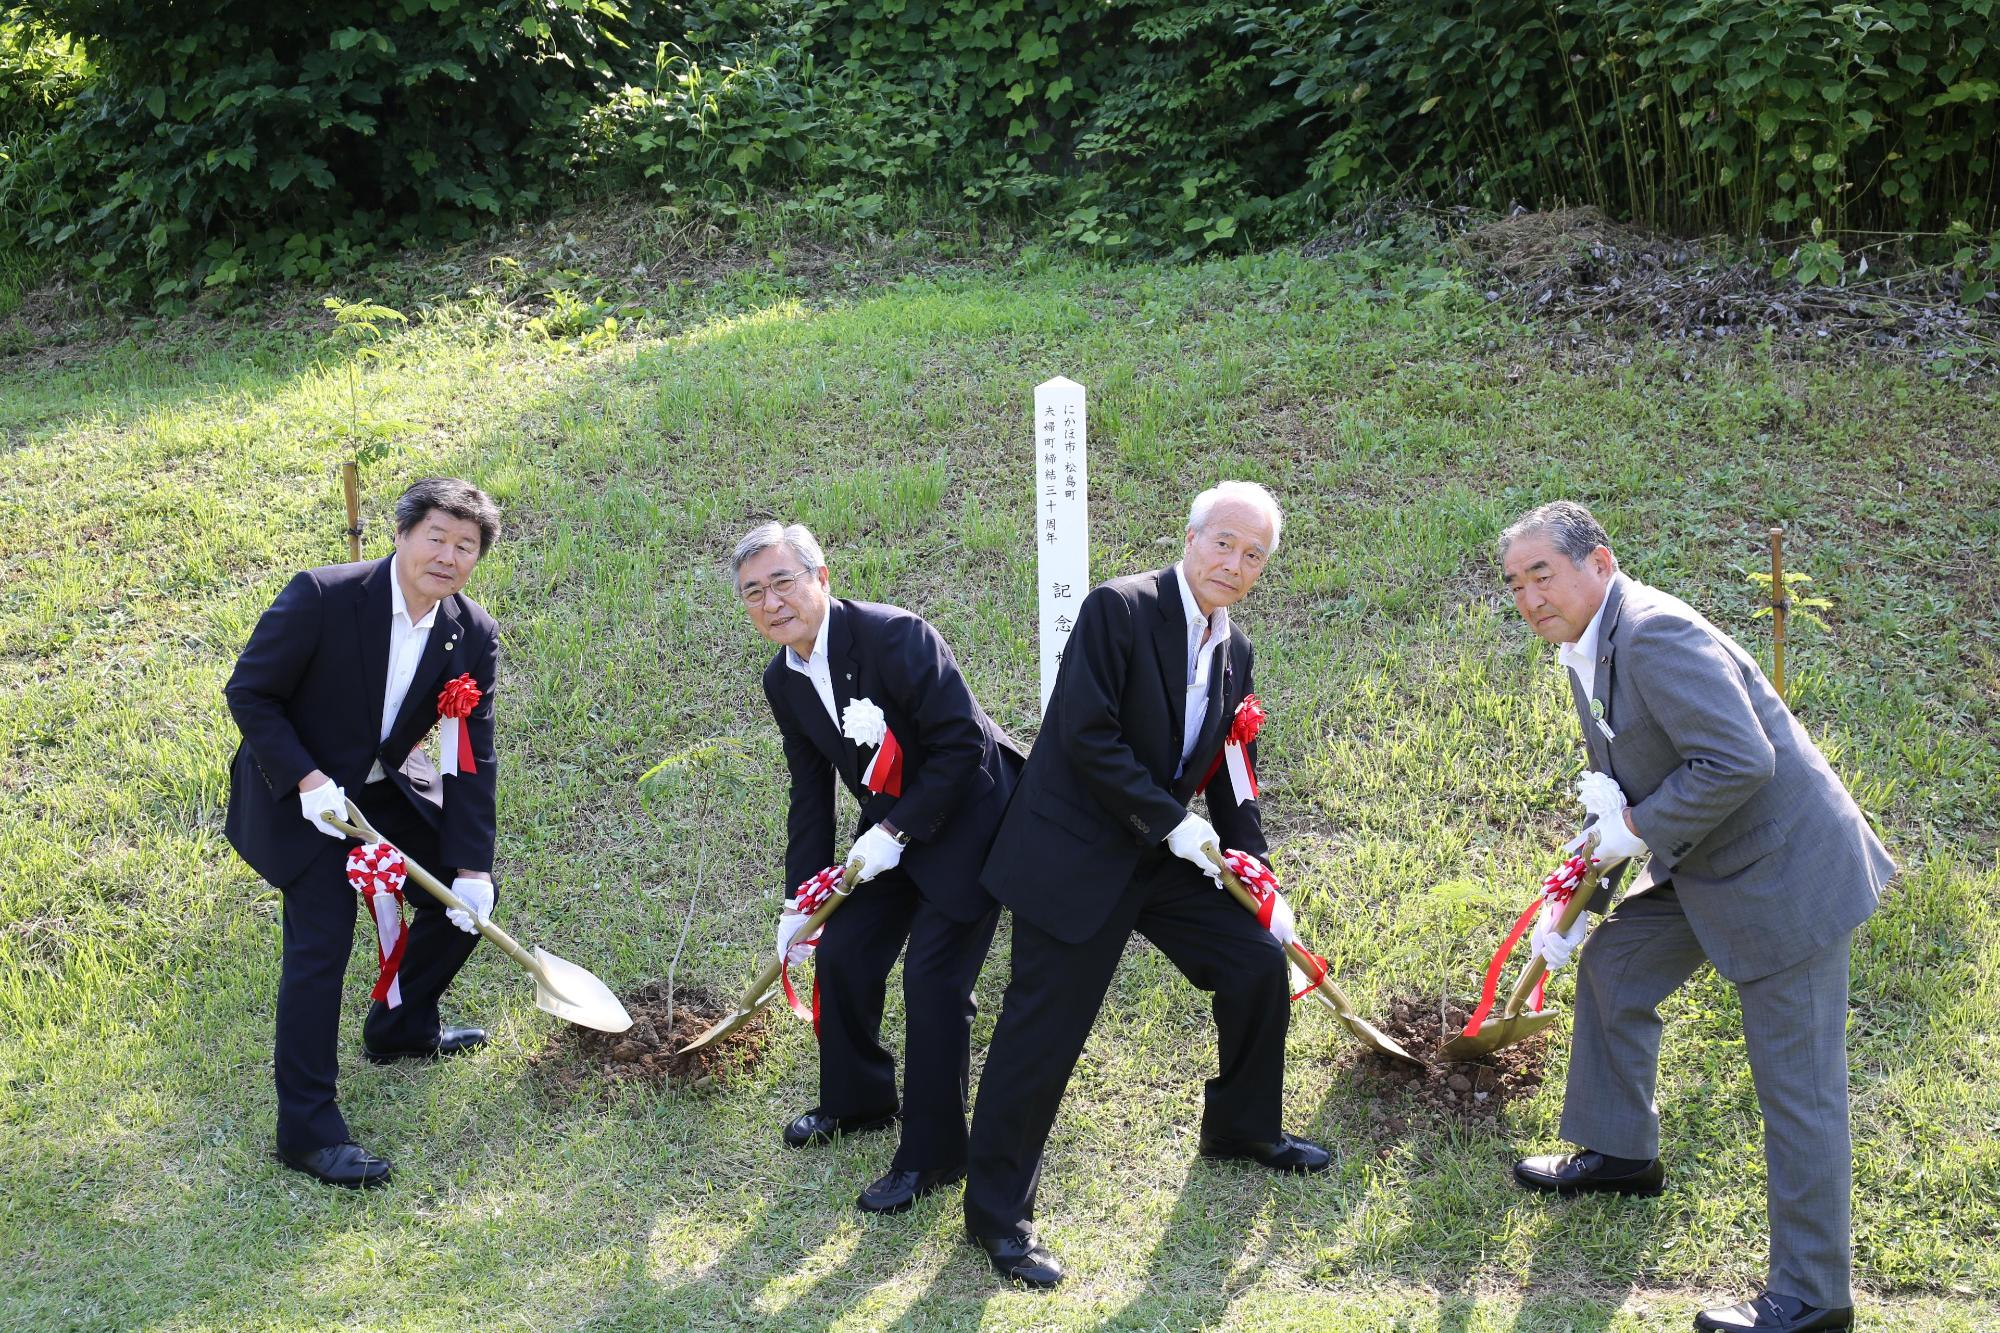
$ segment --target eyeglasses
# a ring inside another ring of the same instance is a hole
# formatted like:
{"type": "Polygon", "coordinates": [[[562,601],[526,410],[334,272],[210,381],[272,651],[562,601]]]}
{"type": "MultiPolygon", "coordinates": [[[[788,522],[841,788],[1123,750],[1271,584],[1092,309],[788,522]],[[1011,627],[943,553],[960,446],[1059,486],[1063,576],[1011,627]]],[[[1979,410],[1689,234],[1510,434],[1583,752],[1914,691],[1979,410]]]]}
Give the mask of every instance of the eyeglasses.
{"type": "Polygon", "coordinates": [[[746,606],[759,607],[765,604],[771,595],[786,600],[807,577],[805,570],[781,572],[771,578],[768,583],[761,585],[749,585],[739,590],[739,596],[746,606]]]}

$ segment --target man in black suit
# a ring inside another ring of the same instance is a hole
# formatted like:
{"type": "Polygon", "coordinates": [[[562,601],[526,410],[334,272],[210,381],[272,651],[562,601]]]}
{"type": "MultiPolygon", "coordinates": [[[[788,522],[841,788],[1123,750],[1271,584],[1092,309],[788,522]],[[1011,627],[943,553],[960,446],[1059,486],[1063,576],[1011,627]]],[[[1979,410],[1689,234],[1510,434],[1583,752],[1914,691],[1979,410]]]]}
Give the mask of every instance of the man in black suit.
{"type": "MultiPolygon", "coordinates": [[[[816,947],[815,1023],[820,1047],[820,1103],[785,1125],[783,1140],[794,1148],[889,1126],[901,1115],[901,1141],[887,1174],[866,1187],[856,1202],[866,1212],[897,1212],[964,1175],[973,986],[995,930],[998,908],[976,881],[1022,764],[1021,752],[979,708],[945,643],[924,619],[894,606],[832,598],[824,554],[805,526],[766,523],[744,536],[731,559],[735,587],[759,633],[780,647],[763,674],[763,688],[781,733],[790,779],[786,880],[794,887],[834,862],[834,774],[861,804],[855,842],[843,863],[860,858],[862,887],[825,923],[816,947]],[[904,975],[907,1034],[903,1097],[899,1107],[893,1057],[879,1039],[887,975],[907,940],[904,975]]],[[[796,960],[805,950],[796,913],[780,921],[778,951],[796,960]]]]}
{"type": "Polygon", "coordinates": [[[1330,1161],[1325,1149],[1280,1130],[1289,973],[1279,942],[1222,890],[1202,848],[1209,844],[1267,856],[1257,806],[1217,760],[1239,703],[1252,691],[1252,649],[1226,611],[1251,591],[1278,541],[1282,518],[1269,492],[1251,483],[1226,482],[1196,498],[1187,523],[1183,561],[1166,569],[1112,581],[1093,590],[1079,611],[1033,752],[980,880],[1014,914],[1013,973],[981,1078],[965,1199],[967,1228],[1001,1274],[1041,1287],[1061,1280],[1061,1264],[1034,1236],[1033,1207],[1043,1150],[1066,1087],[1130,934],[1146,935],[1197,987],[1213,993],[1220,1069],[1207,1084],[1200,1145],[1204,1157],[1248,1159],[1280,1171],[1320,1172],[1330,1161]],[[1207,791],[1211,823],[1187,808],[1213,768],[1207,791]]]}
{"type": "MultiPolygon", "coordinates": [[[[499,531],[498,509],[488,496],[462,480],[435,478],[417,482],[397,501],[394,554],[374,561],[317,568],[296,575],[259,620],[224,690],[243,739],[232,763],[226,834],[244,861],[283,894],[283,951],[275,1045],[279,1156],[288,1165],[328,1184],[357,1188],[386,1183],[391,1165],[353,1142],[335,1100],[340,990],[353,943],[357,897],[344,872],[350,841],[320,816],[347,817],[350,802],[391,842],[434,873],[454,875],[452,891],[482,916],[491,911],[495,796],[492,698],[499,636],[493,618],[460,591],[499,531]],[[438,720],[440,693],[461,675],[469,675],[480,696],[464,722],[472,764],[442,777],[419,744],[438,720]]],[[[477,943],[476,924],[410,882],[404,889],[414,910],[398,978],[399,1004],[373,1003],[363,1029],[364,1053],[376,1063],[456,1053],[485,1043],[482,1030],[442,1026],[437,1001],[477,943]]]]}

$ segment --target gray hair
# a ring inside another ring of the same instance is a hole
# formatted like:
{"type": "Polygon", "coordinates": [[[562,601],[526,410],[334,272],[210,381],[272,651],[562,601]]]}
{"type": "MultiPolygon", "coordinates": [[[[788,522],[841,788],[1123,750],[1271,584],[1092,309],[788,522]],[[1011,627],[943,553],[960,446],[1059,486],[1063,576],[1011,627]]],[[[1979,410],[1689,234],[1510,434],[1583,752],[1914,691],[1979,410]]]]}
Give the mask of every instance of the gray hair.
{"type": "Polygon", "coordinates": [[[729,567],[732,583],[738,582],[741,567],[753,557],[782,545],[787,546],[802,563],[808,573],[827,567],[822,548],[810,530],[802,524],[783,525],[773,520],[757,526],[744,535],[735,546],[729,567]]]}
{"type": "Polygon", "coordinates": [[[1269,521],[1272,531],[1270,553],[1276,553],[1283,522],[1282,514],[1275,499],[1265,487],[1255,482],[1225,480],[1199,494],[1190,507],[1187,529],[1198,532],[1203,530],[1214,507],[1222,501],[1234,501],[1248,505],[1262,513],[1269,521]]]}
{"type": "Polygon", "coordinates": [[[450,517],[474,523],[480,530],[480,553],[482,557],[500,533],[500,512],[496,503],[483,491],[458,478],[432,477],[416,481],[399,497],[394,508],[395,529],[398,536],[408,533],[433,510],[441,511],[450,517]]]}
{"type": "Polygon", "coordinates": [[[1605,530],[1584,506],[1570,501],[1557,501],[1542,505],[1525,513],[1506,528],[1497,538],[1497,557],[1503,561],[1514,540],[1533,534],[1546,535],[1559,553],[1578,566],[1599,546],[1609,548],[1609,540],[1605,530]]]}

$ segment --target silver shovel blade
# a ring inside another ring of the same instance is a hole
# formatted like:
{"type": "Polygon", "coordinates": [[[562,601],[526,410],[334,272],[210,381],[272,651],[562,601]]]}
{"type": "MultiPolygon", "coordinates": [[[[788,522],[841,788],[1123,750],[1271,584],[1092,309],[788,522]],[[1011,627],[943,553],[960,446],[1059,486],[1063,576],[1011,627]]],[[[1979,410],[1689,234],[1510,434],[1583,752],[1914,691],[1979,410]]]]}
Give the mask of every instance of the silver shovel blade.
{"type": "Polygon", "coordinates": [[[535,1003],[541,1010],[581,1026],[609,1033],[620,1033],[632,1028],[633,1022],[623,1005],[604,983],[592,973],[537,946],[531,952],[536,965],[535,1003]]]}

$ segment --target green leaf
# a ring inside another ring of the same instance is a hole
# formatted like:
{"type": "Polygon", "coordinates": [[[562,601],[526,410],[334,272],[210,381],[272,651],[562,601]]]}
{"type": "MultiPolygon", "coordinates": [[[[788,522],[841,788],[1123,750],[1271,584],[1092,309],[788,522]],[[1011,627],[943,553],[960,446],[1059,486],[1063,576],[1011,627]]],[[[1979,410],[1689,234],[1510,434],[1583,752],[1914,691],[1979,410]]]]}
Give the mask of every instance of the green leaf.
{"type": "Polygon", "coordinates": [[[164,119],[166,110],[166,96],[164,88],[154,87],[147,92],[146,105],[155,120],[164,119]]]}

